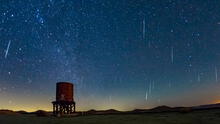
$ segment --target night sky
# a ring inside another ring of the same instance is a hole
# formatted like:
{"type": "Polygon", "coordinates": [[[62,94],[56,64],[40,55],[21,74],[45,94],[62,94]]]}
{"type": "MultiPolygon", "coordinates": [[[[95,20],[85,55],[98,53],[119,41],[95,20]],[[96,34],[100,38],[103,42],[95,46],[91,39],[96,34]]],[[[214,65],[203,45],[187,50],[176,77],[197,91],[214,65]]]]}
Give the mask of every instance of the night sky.
{"type": "Polygon", "coordinates": [[[178,106],[192,106],[196,105],[220,102],[220,1],[216,0],[159,0],[59,0],[0,0],[0,109],[7,109],[33,111],[39,109],[52,110],[52,106],[51,101],[55,100],[55,90],[56,82],[63,81],[68,81],[75,84],[75,92],[74,97],[76,104],[77,110],[101,109],[106,109],[131,110],[137,108],[151,108],[159,105],[178,106]]]}

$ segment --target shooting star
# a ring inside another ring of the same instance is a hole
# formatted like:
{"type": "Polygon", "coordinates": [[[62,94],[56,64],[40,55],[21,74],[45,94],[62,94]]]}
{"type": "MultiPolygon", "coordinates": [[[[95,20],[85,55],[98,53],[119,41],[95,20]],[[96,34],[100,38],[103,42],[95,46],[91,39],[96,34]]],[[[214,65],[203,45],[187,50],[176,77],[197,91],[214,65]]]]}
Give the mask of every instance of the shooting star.
{"type": "Polygon", "coordinates": [[[172,64],[174,60],[174,52],[173,54],[174,50],[173,49],[175,48],[171,47],[171,53],[170,58],[171,56],[171,60],[172,64]]]}
{"type": "Polygon", "coordinates": [[[148,101],[148,91],[146,91],[145,98],[146,101],[148,101]]]}
{"type": "Polygon", "coordinates": [[[109,97],[109,103],[111,103],[112,99],[111,94],[109,97]]]}
{"type": "Polygon", "coordinates": [[[145,27],[145,17],[143,20],[143,39],[145,39],[145,30],[146,32],[145,27]]]}
{"type": "Polygon", "coordinates": [[[5,58],[7,58],[8,52],[10,47],[11,41],[12,40],[9,40],[6,51],[5,52],[5,58]]]}
{"type": "Polygon", "coordinates": [[[201,81],[200,74],[199,72],[197,79],[199,83],[201,81]]]}
{"type": "Polygon", "coordinates": [[[168,87],[171,88],[171,81],[169,81],[168,87]]]}
{"type": "Polygon", "coordinates": [[[161,99],[159,97],[158,101],[159,105],[161,103],[161,99]]]}
{"type": "Polygon", "coordinates": [[[156,88],[155,87],[155,82],[153,80],[152,85],[152,89],[156,88]]]}
{"type": "Polygon", "coordinates": [[[215,77],[217,83],[218,81],[218,71],[216,66],[215,68],[215,77]]]}

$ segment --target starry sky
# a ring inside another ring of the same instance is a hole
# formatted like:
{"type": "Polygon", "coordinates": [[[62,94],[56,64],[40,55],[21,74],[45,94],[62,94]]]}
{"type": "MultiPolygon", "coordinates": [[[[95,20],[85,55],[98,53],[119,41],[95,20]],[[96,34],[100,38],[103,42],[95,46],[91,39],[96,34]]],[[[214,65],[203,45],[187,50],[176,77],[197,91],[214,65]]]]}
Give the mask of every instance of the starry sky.
{"type": "Polygon", "coordinates": [[[192,106],[196,105],[220,102],[220,54],[220,1],[216,0],[205,1],[199,0],[168,0],[164,1],[150,0],[57,0],[0,0],[0,109],[7,109],[33,111],[39,109],[52,110],[52,106],[51,101],[55,100],[55,90],[56,82],[63,81],[68,81],[74,83],[75,87],[74,96],[76,103],[77,110],[101,109],[106,109],[131,110],[137,108],[151,108],[159,105],[180,106],[192,106]]]}

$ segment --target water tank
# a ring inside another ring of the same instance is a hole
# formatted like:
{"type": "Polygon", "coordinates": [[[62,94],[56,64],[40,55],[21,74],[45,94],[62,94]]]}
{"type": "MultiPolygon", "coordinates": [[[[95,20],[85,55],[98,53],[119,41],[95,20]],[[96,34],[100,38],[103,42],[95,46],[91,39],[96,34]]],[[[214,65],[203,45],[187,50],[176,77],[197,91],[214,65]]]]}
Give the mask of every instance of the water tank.
{"type": "Polygon", "coordinates": [[[57,101],[73,102],[74,101],[73,98],[73,89],[74,87],[72,83],[66,82],[58,82],[56,85],[56,101],[57,101]]]}

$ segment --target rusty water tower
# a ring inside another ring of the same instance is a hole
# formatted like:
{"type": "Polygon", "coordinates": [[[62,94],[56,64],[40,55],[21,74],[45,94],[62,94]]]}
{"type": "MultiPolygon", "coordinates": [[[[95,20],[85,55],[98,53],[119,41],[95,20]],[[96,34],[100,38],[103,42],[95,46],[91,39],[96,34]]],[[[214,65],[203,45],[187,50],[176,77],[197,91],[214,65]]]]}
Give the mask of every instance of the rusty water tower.
{"type": "Polygon", "coordinates": [[[56,115],[61,114],[59,115],[67,114],[71,114],[75,112],[75,104],[73,96],[74,96],[74,85],[72,83],[66,82],[58,82],[56,85],[56,101],[54,101],[52,102],[53,106],[53,114],[56,115]]]}

